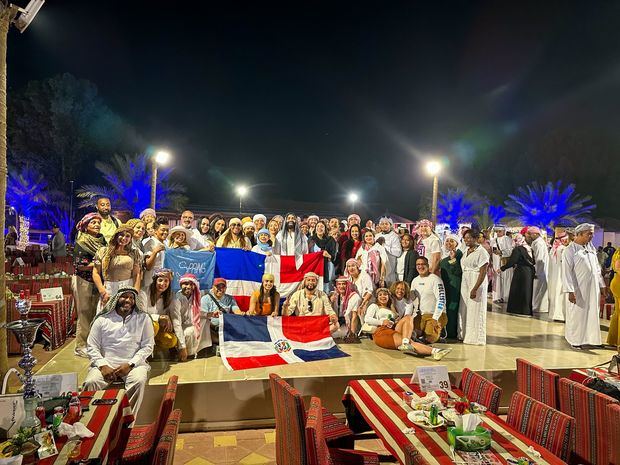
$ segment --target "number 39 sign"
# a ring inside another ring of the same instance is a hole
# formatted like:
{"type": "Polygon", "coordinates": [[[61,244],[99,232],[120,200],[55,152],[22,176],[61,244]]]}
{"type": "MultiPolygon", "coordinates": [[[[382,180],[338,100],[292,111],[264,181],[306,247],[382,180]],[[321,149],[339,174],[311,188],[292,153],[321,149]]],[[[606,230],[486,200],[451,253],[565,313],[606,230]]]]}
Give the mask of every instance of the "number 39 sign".
{"type": "Polygon", "coordinates": [[[443,390],[445,391],[450,390],[451,386],[448,374],[447,366],[443,365],[438,366],[417,367],[411,379],[411,383],[418,383],[422,392],[427,392],[439,390],[443,390]]]}

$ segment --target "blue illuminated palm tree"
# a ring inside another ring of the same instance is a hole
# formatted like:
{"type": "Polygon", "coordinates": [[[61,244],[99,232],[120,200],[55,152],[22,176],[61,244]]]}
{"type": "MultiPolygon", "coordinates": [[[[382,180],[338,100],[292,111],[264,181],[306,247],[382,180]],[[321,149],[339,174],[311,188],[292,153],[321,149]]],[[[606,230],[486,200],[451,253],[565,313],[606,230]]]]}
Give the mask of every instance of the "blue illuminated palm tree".
{"type": "Polygon", "coordinates": [[[49,203],[51,192],[43,175],[30,166],[26,166],[21,169],[10,168],[8,173],[6,200],[7,206],[14,208],[17,214],[29,219],[34,215],[39,214],[43,208],[49,203]]]}
{"type": "Polygon", "coordinates": [[[459,223],[470,222],[474,220],[481,202],[469,196],[463,189],[448,189],[447,193],[440,193],[438,203],[438,222],[448,224],[452,230],[458,229],[459,223]]]}
{"type": "Polygon", "coordinates": [[[549,182],[545,184],[533,183],[523,187],[519,187],[515,195],[509,195],[505,203],[507,212],[522,224],[544,228],[552,228],[556,226],[572,226],[582,222],[589,221],[592,211],[597,207],[591,202],[591,197],[578,195],[575,191],[575,185],[571,184],[563,186],[561,180],[555,183],[549,182]]]}
{"type": "MultiPolygon", "coordinates": [[[[137,216],[141,211],[150,206],[151,182],[152,171],[150,158],[145,154],[131,156],[127,155],[114,155],[109,163],[98,162],[94,165],[102,175],[107,185],[86,185],[77,190],[77,196],[83,200],[78,207],[82,208],[91,207],[96,203],[96,199],[101,196],[109,197],[115,210],[126,210],[137,216]]],[[[187,199],[183,194],[186,189],[181,185],[169,180],[173,167],[160,167],[158,171],[156,209],[162,209],[171,208],[180,209],[187,199]]]]}
{"type": "Polygon", "coordinates": [[[478,213],[475,218],[475,222],[478,227],[485,230],[491,228],[496,225],[502,223],[502,222],[506,216],[506,212],[504,208],[500,205],[491,205],[489,204],[480,209],[478,213]]]}

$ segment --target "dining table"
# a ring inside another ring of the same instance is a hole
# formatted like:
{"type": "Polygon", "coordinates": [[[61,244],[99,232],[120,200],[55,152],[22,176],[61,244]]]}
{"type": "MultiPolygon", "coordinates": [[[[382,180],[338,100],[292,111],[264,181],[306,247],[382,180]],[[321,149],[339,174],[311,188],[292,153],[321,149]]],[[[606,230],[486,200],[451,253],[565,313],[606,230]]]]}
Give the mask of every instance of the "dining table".
{"type": "Polygon", "coordinates": [[[605,381],[609,380],[614,383],[620,383],[620,375],[617,373],[610,373],[606,367],[594,367],[596,368],[582,369],[573,369],[568,378],[583,385],[588,379],[595,377],[605,381]]]}
{"type": "MultiPolygon", "coordinates": [[[[515,430],[497,415],[487,411],[481,414],[481,425],[491,431],[491,448],[483,454],[479,454],[479,461],[471,460],[476,454],[468,455],[452,450],[448,441],[448,432],[445,426],[433,429],[420,427],[408,419],[407,414],[413,410],[403,399],[404,392],[410,392],[414,403],[426,396],[419,386],[408,378],[352,380],[348,383],[343,398],[348,424],[355,434],[373,430],[393,456],[403,465],[448,465],[473,463],[486,464],[507,464],[519,458],[525,458],[539,465],[565,464],[562,460],[515,430]]],[[[465,395],[455,387],[443,393],[450,398],[458,401],[465,395]]]]}
{"type": "MultiPolygon", "coordinates": [[[[125,389],[109,389],[98,391],[85,391],[79,394],[82,409],[86,408],[79,420],[89,430],[94,434],[89,438],[81,438],[80,454],[77,458],[73,458],[73,462],[88,461],[102,465],[113,464],[119,461],[126,446],[130,430],[130,425],[134,423],[134,418],[125,389]],[[96,399],[117,399],[112,405],[92,405],[96,399]]],[[[65,465],[70,462],[69,457],[71,447],[69,438],[65,436],[56,437],[56,444],[59,454],[39,460],[39,465],[65,465]]]]}

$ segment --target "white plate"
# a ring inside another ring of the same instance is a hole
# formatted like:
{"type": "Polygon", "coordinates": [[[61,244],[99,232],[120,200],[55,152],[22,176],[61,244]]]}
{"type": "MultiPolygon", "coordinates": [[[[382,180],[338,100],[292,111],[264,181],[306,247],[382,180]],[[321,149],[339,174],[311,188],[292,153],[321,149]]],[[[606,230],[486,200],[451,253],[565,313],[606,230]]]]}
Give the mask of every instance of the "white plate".
{"type": "Polygon", "coordinates": [[[440,416],[438,416],[438,423],[435,425],[431,425],[425,412],[421,411],[414,411],[408,412],[407,418],[416,425],[424,428],[433,429],[443,426],[445,424],[445,420],[440,416]]]}
{"type": "Polygon", "coordinates": [[[459,415],[457,411],[453,408],[449,408],[441,412],[441,414],[445,420],[449,422],[450,423],[455,423],[456,419],[459,415]]]}

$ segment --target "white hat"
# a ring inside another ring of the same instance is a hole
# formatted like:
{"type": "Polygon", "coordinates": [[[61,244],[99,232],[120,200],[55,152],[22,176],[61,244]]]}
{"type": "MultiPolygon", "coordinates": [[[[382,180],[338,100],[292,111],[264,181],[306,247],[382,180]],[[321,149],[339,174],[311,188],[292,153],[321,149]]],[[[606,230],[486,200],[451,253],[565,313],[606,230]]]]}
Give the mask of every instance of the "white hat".
{"type": "Polygon", "coordinates": [[[258,219],[262,219],[265,223],[266,221],[266,216],[262,214],[255,214],[252,219],[254,222],[258,220],[258,219]]]}
{"type": "Polygon", "coordinates": [[[575,234],[579,234],[583,232],[590,231],[594,232],[595,226],[594,224],[587,223],[583,223],[575,227],[574,232],[575,234]]]}

